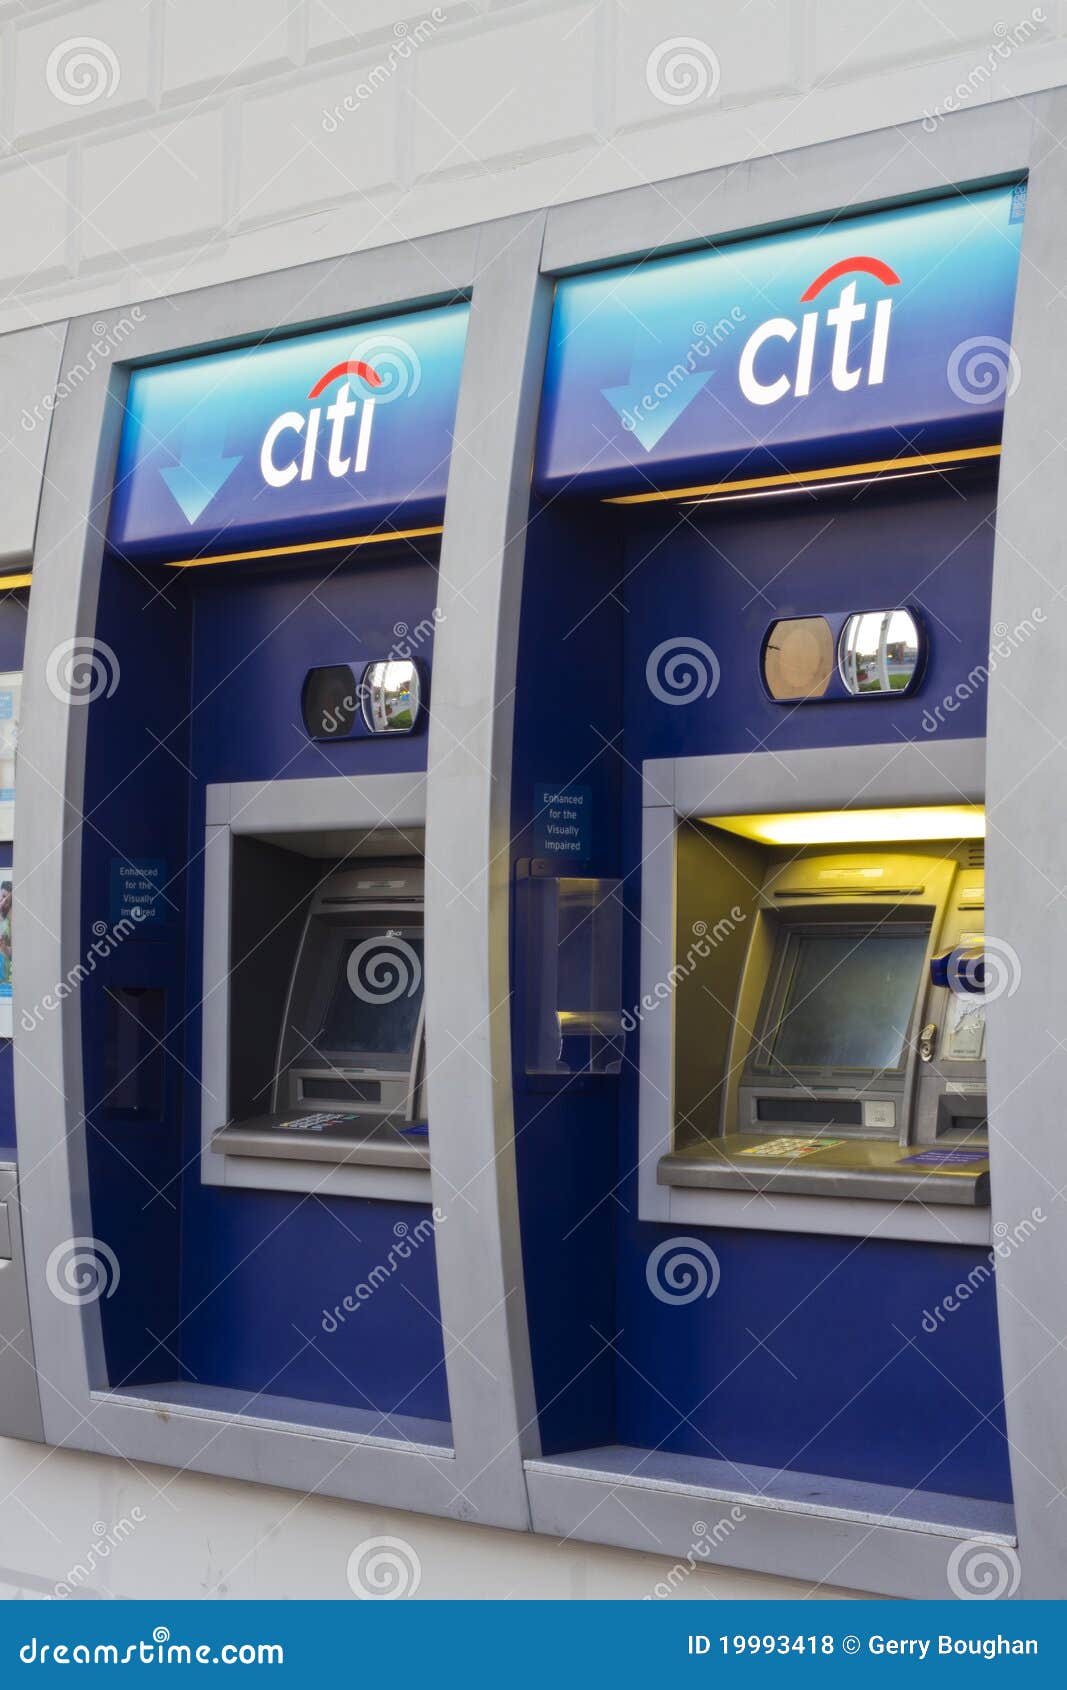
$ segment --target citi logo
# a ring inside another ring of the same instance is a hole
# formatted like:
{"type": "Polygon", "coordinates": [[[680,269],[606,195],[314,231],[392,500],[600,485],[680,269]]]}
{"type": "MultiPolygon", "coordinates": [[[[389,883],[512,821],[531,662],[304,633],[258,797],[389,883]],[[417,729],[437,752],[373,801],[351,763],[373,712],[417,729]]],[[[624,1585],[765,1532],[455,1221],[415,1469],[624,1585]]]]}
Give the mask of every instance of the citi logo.
{"type": "MultiPolygon", "coordinates": [[[[305,413],[288,410],[274,419],[265,432],[260,451],[260,469],[265,484],[282,489],[295,480],[310,481],[314,473],[323,414],[330,428],[326,463],[329,474],[336,478],[366,470],[376,403],[372,397],[351,398],[349,380],[343,380],[332,403],[324,409],[314,405],[305,413]],[[359,414],[359,422],[346,438],[347,424],[359,414]]],[[[332,383],[342,377],[356,377],[372,390],[382,386],[382,377],[369,365],[358,359],[339,362],[320,377],[308,393],[308,401],[317,400],[332,383]]]]}
{"type": "MultiPolygon", "coordinates": [[[[822,315],[818,309],[802,314],[799,324],[788,317],[775,317],[764,322],[751,334],[742,351],[739,368],[739,384],[744,397],[755,405],[770,405],[790,394],[800,398],[810,394],[814,356],[822,322],[834,333],[830,377],[833,387],[845,393],[863,382],[873,387],[884,380],[893,300],[887,296],[875,304],[867,367],[853,366],[852,330],[867,318],[868,305],[856,301],[856,282],[851,280],[843,286],[834,304],[822,315]],[[775,358],[769,343],[776,341],[790,347],[799,334],[795,353],[775,358]]],[[[815,300],[827,287],[844,276],[859,273],[871,275],[888,287],[898,285],[901,279],[886,263],[873,257],[857,256],[838,261],[820,274],[803,292],[799,302],[807,304],[815,300]]]]}

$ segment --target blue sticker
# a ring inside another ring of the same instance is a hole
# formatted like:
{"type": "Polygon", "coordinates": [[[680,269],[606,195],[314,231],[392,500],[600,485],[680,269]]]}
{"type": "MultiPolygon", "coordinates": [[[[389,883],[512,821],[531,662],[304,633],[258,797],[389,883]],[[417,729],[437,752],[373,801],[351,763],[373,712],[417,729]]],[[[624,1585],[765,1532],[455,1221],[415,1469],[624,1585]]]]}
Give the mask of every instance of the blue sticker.
{"type": "Polygon", "coordinates": [[[1009,224],[1014,224],[1022,222],[1024,218],[1027,199],[1027,182],[1020,182],[1012,189],[1009,218],[1009,224]]]}
{"type": "Polygon", "coordinates": [[[124,920],[145,928],[162,925],[166,918],[167,905],[164,890],[168,879],[165,859],[137,859],[113,858],[111,866],[110,913],[112,925],[124,920]]]}
{"type": "Polygon", "coordinates": [[[592,791],[588,786],[561,786],[545,783],[536,783],[534,791],[534,855],[548,858],[561,857],[589,858],[592,848],[592,791]]]}
{"type": "Polygon", "coordinates": [[[899,1159],[902,1164],[938,1167],[962,1167],[988,1162],[988,1150],[963,1150],[930,1150],[899,1159]]]}

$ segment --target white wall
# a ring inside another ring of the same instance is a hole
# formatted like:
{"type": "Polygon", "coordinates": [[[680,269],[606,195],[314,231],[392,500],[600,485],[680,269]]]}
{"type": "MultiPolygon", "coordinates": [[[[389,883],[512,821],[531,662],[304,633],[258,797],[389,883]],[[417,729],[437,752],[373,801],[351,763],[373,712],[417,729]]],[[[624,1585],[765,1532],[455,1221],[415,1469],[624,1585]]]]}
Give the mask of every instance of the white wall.
{"type": "MultiPolygon", "coordinates": [[[[1067,82],[1067,5],[1051,0],[768,0],[451,0],[436,8],[416,0],[98,0],[85,4],[0,2],[0,332],[562,201],[794,147],[1067,82]]],[[[476,1528],[0,1440],[0,1594],[49,1596],[96,1544],[96,1568],[81,1590],[106,1596],[348,1596],[347,1557],[364,1540],[386,1534],[410,1545],[421,1562],[420,1595],[644,1597],[669,1573],[670,1560],[476,1528]],[[117,1531],[124,1540],[104,1558],[100,1547],[117,1531]]],[[[810,1594],[787,1581],[701,1569],[680,1579],[677,1598],[810,1594]]],[[[59,345],[45,335],[45,363],[59,345]]]]}
{"type": "Polygon", "coordinates": [[[1067,81],[1063,0],[748,0],[447,0],[435,7],[422,0],[94,0],[90,5],[0,0],[0,330],[338,253],[797,146],[1067,81]]]}
{"type": "MultiPolygon", "coordinates": [[[[0,1598],[138,1598],[354,1599],[347,1572],[352,1551],[384,1536],[398,1541],[394,1552],[407,1569],[418,1568],[417,1599],[746,1599],[772,1594],[786,1598],[849,1596],[847,1591],[704,1567],[695,1555],[696,1571],[672,1559],[457,1523],[154,1467],[136,1467],[120,1460],[0,1440],[0,1598]]],[[[375,1552],[367,1548],[359,1559],[364,1568],[375,1552]]]]}

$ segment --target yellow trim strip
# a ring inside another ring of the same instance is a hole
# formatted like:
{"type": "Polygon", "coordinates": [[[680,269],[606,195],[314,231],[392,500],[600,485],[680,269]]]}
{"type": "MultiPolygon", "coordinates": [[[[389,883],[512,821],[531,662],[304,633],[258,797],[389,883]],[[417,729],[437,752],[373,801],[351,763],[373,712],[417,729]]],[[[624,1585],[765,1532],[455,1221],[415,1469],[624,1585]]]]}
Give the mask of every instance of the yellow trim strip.
{"type": "Polygon", "coordinates": [[[7,590],[21,588],[30,586],[32,581],[32,574],[28,572],[4,576],[0,576],[0,590],[7,590]]]}
{"type": "Polygon", "coordinates": [[[655,491],[608,498],[601,502],[616,505],[625,505],[698,498],[765,488],[781,487],[844,478],[857,475],[872,475],[891,471],[938,466],[1001,455],[1001,445],[990,446],[848,465],[724,482],[665,491],[655,491]]]}
{"type": "Polygon", "coordinates": [[[386,531],[363,535],[262,549],[210,555],[183,560],[168,560],[167,567],[184,569],[240,561],[290,555],[316,551],[355,547],[391,541],[436,536],[443,534],[443,524],[400,531],[386,531]]]}

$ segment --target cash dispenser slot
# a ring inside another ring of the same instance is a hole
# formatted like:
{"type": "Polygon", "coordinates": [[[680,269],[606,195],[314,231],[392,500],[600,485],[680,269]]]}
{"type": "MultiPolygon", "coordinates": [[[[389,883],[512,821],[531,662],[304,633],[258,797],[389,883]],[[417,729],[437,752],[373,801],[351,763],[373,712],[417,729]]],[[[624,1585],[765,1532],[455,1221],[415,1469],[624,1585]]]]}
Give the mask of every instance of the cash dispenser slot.
{"type": "MultiPolygon", "coordinates": [[[[985,899],[981,848],[973,839],[917,841],[911,832],[906,841],[830,851],[824,845],[744,848],[746,871],[755,883],[744,946],[713,954],[678,985],[678,993],[709,993],[728,1006],[718,1078],[697,1108],[677,1109],[673,1149],[659,1161],[658,1181],[667,1185],[969,1206],[989,1205],[989,1176],[984,1037],[984,939],[970,925],[985,899]]],[[[699,999],[676,1012],[675,1082],[684,1088],[687,1063],[707,1060],[700,1047],[699,999]]],[[[727,859],[742,846],[710,822],[694,824],[713,848],[679,855],[679,874],[727,859]]]]}

